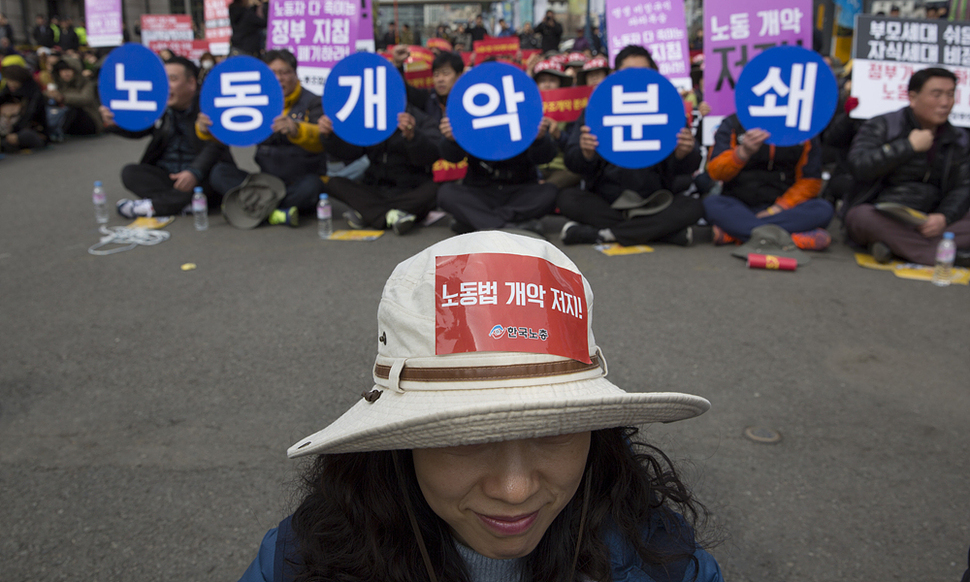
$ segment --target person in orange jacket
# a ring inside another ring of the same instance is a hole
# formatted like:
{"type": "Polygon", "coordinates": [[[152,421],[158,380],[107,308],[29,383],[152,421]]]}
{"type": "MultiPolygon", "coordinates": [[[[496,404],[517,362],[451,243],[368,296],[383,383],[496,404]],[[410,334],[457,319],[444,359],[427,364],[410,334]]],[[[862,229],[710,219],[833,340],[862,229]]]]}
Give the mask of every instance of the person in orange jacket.
{"type": "Polygon", "coordinates": [[[817,137],[794,146],[779,147],[765,143],[770,133],[758,128],[746,130],[734,114],[723,121],[718,129],[707,170],[712,179],[723,181],[722,195],[705,197],[704,204],[707,221],[713,225],[715,245],[747,240],[754,228],[767,224],[774,224],[788,231],[798,248],[821,251],[831,243],[831,237],[825,229],[833,216],[833,207],[828,201],[817,198],[822,186],[821,171],[821,146],[817,137]]]}

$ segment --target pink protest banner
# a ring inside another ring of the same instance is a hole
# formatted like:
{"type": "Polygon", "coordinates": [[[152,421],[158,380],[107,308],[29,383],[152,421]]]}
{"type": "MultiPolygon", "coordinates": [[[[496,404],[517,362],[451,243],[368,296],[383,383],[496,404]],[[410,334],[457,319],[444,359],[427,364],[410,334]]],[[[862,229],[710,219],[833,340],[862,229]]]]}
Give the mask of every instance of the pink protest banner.
{"type": "Polygon", "coordinates": [[[230,47],[230,40],[232,32],[229,18],[228,7],[230,0],[204,0],[205,37],[210,45],[212,53],[218,55],[228,55],[230,47]]]}
{"type": "Polygon", "coordinates": [[[120,46],[123,42],[123,32],[121,0],[85,0],[85,21],[87,33],[87,42],[90,47],[113,47],[120,46]]]}
{"type": "Polygon", "coordinates": [[[161,46],[157,43],[173,41],[192,41],[194,37],[191,15],[157,14],[142,14],[141,19],[141,34],[142,44],[157,52],[167,46],[161,46]]]}
{"type": "Polygon", "coordinates": [[[615,66],[615,56],[627,45],[639,45],[647,48],[658,67],[659,72],[670,80],[679,89],[691,89],[689,54],[685,24],[684,3],[677,0],[617,0],[608,4],[607,23],[609,54],[609,62],[615,66]]]}
{"type": "Polygon", "coordinates": [[[355,52],[355,47],[360,19],[360,3],[349,0],[270,0],[267,36],[267,49],[289,49],[298,59],[298,73],[302,86],[319,95],[323,93],[323,88],[330,71],[337,62],[355,52]]]}
{"type": "Polygon", "coordinates": [[[711,116],[726,116],[735,112],[734,87],[743,66],[763,51],[780,44],[796,44],[812,48],[812,0],[748,0],[740,4],[728,2],[705,2],[704,10],[704,97],[711,107],[711,116]]]}

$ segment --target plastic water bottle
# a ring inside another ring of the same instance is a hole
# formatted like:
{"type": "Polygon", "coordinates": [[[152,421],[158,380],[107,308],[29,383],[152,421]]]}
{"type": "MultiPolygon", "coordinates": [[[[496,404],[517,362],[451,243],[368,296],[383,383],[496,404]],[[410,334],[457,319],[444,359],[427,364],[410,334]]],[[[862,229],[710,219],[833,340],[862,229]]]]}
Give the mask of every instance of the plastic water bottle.
{"type": "Polygon", "coordinates": [[[98,224],[106,224],[109,220],[109,213],[106,194],[100,181],[95,181],[93,191],[92,198],[95,210],[95,216],[98,224]]]}
{"type": "Polygon", "coordinates": [[[192,199],[192,210],[194,218],[194,226],[197,231],[203,231],[208,229],[208,212],[207,199],[203,191],[202,187],[195,187],[192,199]]]}
{"type": "Polygon", "coordinates": [[[932,279],[934,285],[942,287],[948,286],[951,282],[952,272],[956,251],[956,246],[953,232],[945,232],[941,241],[938,246],[936,254],[936,264],[932,279]]]}
{"type": "Polygon", "coordinates": [[[317,207],[318,229],[318,234],[321,239],[330,239],[333,233],[332,212],[332,208],[327,194],[320,194],[317,207]]]}

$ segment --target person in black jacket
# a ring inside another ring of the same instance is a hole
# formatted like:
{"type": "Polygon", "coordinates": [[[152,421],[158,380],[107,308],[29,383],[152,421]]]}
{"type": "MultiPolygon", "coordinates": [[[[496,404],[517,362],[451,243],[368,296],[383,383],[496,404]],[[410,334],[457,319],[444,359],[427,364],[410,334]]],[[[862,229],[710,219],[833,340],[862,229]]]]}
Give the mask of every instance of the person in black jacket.
{"type": "Polygon", "coordinates": [[[61,23],[59,44],[64,52],[71,50],[77,51],[80,47],[80,40],[76,31],[70,18],[64,18],[61,23]]]}
{"type": "Polygon", "coordinates": [[[36,24],[31,31],[35,44],[39,45],[43,47],[52,48],[55,44],[55,33],[44,16],[38,15],[35,20],[36,24]]]}
{"type": "Polygon", "coordinates": [[[198,97],[197,69],[192,62],[182,57],[175,57],[164,65],[169,81],[169,97],[166,110],[154,126],[142,131],[134,132],[121,129],[114,121],[114,114],[104,105],[100,111],[105,128],[124,137],[136,139],[148,136],[152,138],[139,164],[127,164],[122,171],[122,181],[125,187],[139,197],[139,200],[122,199],[117,204],[117,212],[128,219],[138,216],[175,215],[189,205],[195,186],[202,186],[209,200],[210,207],[219,205],[221,198],[212,188],[208,179],[212,168],[219,160],[233,163],[229,148],[218,142],[205,142],[196,136],[194,125],[199,112],[198,97]]]}
{"type": "Polygon", "coordinates": [[[442,185],[438,192],[438,206],[453,216],[452,230],[459,233],[483,230],[507,228],[540,232],[539,219],[554,210],[557,187],[549,183],[539,184],[537,166],[551,162],[559,150],[549,133],[549,120],[544,117],[537,136],[528,149],[510,159],[495,161],[483,160],[467,153],[454,139],[449,119],[446,115],[441,120],[439,127],[442,136],[439,147],[442,159],[452,163],[458,163],[467,158],[468,170],[462,182],[449,182],[442,185]]]}
{"type": "Polygon", "coordinates": [[[0,94],[0,113],[4,118],[4,134],[0,140],[0,149],[5,152],[40,148],[46,145],[49,137],[44,96],[40,88],[27,69],[18,65],[8,65],[2,69],[2,76],[7,82],[0,94]]]}
{"type": "Polygon", "coordinates": [[[327,186],[328,194],[352,208],[345,216],[353,228],[389,228],[399,235],[407,233],[435,207],[438,184],[432,180],[431,167],[439,157],[437,143],[440,138],[435,121],[409,103],[405,112],[399,113],[397,130],[387,139],[376,145],[364,147],[348,144],[334,133],[331,119],[325,115],[321,116],[318,124],[325,149],[330,154],[345,160],[354,160],[366,154],[371,161],[361,183],[338,177],[330,177],[327,186]]]}
{"type": "MultiPolygon", "coordinates": [[[[284,94],[284,112],[274,120],[272,134],[257,146],[255,160],[261,171],[280,178],[286,185],[286,196],[280,201],[279,208],[269,218],[269,223],[298,226],[298,212],[311,213],[323,188],[321,177],[327,174],[327,165],[317,123],[322,111],[321,98],[302,87],[296,73],[297,62],[295,56],[286,49],[268,51],[264,60],[275,74],[284,94]]],[[[247,178],[248,173],[231,163],[219,163],[212,171],[213,188],[221,195],[238,186],[247,178]]],[[[197,136],[205,140],[215,140],[209,131],[212,121],[202,113],[196,125],[197,136]]]]}
{"type": "Polygon", "coordinates": [[[263,38],[262,31],[268,26],[265,11],[265,4],[259,0],[234,0],[229,6],[228,10],[232,34],[230,40],[232,55],[240,54],[259,57],[263,46],[263,38]]]}
{"type": "MultiPolygon", "coordinates": [[[[561,237],[564,244],[592,244],[616,242],[622,245],[635,245],[655,241],[668,242],[685,246],[693,242],[692,226],[703,216],[703,204],[698,200],[675,193],[682,189],[677,183],[689,184],[689,177],[700,165],[701,157],[699,148],[689,129],[683,127],[678,135],[678,144],[674,152],[658,164],[643,169],[625,169],[608,162],[597,153],[598,141],[585,124],[585,110],[576,122],[565,149],[565,164],[568,169],[585,177],[585,188],[567,188],[560,192],[557,202],[561,213],[571,220],[563,226],[561,237]],[[630,200],[631,204],[618,204],[621,197],[630,200]]],[[[616,57],[617,70],[636,67],[657,69],[647,49],[637,46],[627,46],[616,57]]]]}
{"type": "Polygon", "coordinates": [[[547,10],[544,20],[540,24],[535,27],[535,32],[542,36],[541,49],[544,53],[551,51],[558,51],[563,33],[563,26],[556,21],[552,10],[547,10]]]}
{"type": "Polygon", "coordinates": [[[876,117],[863,124],[852,143],[848,158],[859,187],[857,196],[845,201],[845,224],[849,237],[858,244],[868,247],[878,262],[889,262],[894,254],[917,264],[934,264],[936,249],[945,231],[953,231],[958,251],[970,249],[970,155],[967,132],[949,124],[948,118],[954,103],[956,76],[946,68],[927,68],[913,74],[908,85],[910,105],[898,111],[876,117]],[[880,213],[874,205],[892,202],[915,212],[915,226],[880,213]]]}

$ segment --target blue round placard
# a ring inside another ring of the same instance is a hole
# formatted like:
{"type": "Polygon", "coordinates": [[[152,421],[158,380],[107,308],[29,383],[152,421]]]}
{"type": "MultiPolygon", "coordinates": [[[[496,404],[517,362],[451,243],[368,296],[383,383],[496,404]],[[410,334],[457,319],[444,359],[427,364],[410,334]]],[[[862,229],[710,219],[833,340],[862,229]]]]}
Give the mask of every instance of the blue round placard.
{"type": "Polygon", "coordinates": [[[377,144],[385,140],[395,132],[398,124],[397,115],[406,109],[406,88],[400,74],[386,58],[372,53],[361,52],[342,59],[329,73],[323,95],[323,109],[333,122],[334,132],[342,139],[351,144],[364,147],[377,144]]]}
{"type": "Polygon", "coordinates": [[[111,51],[100,70],[98,82],[98,86],[101,103],[110,109],[118,126],[128,131],[140,131],[151,127],[161,116],[166,108],[169,90],[168,78],[162,60],[151,50],[139,44],[128,43],[111,51]]]}
{"type": "Polygon", "coordinates": [[[486,160],[493,161],[509,159],[525,151],[533,142],[538,134],[543,112],[541,97],[535,82],[519,69],[504,63],[488,62],[477,66],[462,75],[454,85],[448,99],[447,113],[455,140],[470,155],[486,160]]]}
{"type": "Polygon", "coordinates": [[[683,101],[675,87],[656,70],[644,68],[635,68],[619,71],[610,75],[596,87],[589,99],[584,121],[599,141],[597,152],[610,163],[621,167],[635,169],[649,167],[667,158],[677,148],[677,136],[680,130],[686,126],[686,116],[683,101]]]}
{"type": "Polygon", "coordinates": [[[768,49],[753,59],[744,67],[735,87],[735,102],[738,119],[746,129],[760,128],[770,133],[767,143],[778,146],[789,146],[799,144],[819,134],[829,124],[838,101],[838,86],[834,75],[819,54],[805,48],[785,45],[768,49]]]}
{"type": "Polygon", "coordinates": [[[212,119],[211,134],[222,143],[234,146],[245,147],[260,143],[271,135],[273,122],[283,111],[284,99],[281,87],[275,75],[267,65],[255,58],[247,56],[235,56],[216,66],[206,76],[200,95],[200,110],[212,119]]]}

